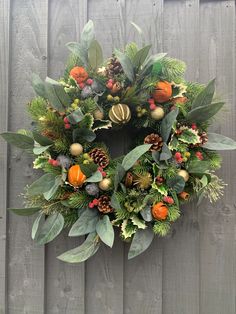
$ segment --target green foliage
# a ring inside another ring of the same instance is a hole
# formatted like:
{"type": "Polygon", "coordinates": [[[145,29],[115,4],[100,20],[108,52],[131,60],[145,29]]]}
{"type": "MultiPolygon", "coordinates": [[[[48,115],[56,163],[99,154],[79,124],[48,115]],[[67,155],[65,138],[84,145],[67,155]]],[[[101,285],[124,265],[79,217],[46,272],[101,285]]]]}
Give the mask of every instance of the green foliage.
{"type": "Polygon", "coordinates": [[[132,62],[134,58],[134,57],[136,54],[138,50],[137,44],[133,42],[132,42],[128,44],[127,44],[125,48],[125,52],[128,57],[129,57],[132,62]]]}
{"type": "Polygon", "coordinates": [[[153,230],[154,234],[158,235],[162,237],[166,236],[170,230],[170,223],[167,221],[155,221],[154,225],[153,226],[153,230]]]}
{"type": "Polygon", "coordinates": [[[69,202],[69,206],[72,208],[80,209],[84,209],[88,207],[89,202],[92,201],[92,197],[87,194],[86,192],[81,190],[74,193],[70,196],[68,202],[69,202]]]}
{"type": "Polygon", "coordinates": [[[137,230],[132,240],[128,255],[128,259],[134,258],[135,257],[144,252],[150,245],[153,239],[154,235],[153,231],[149,228],[148,228],[144,230],[137,230]]]}
{"type": "Polygon", "coordinates": [[[222,161],[222,157],[216,152],[212,151],[209,151],[205,153],[207,157],[207,161],[208,159],[210,163],[210,168],[213,169],[219,169],[221,166],[222,161]]]}
{"type": "Polygon", "coordinates": [[[69,140],[65,137],[61,137],[61,138],[55,140],[54,144],[54,148],[56,152],[60,154],[60,153],[64,153],[64,154],[68,152],[69,150],[70,144],[69,140]]]}
{"type": "Polygon", "coordinates": [[[171,222],[173,222],[177,220],[180,216],[180,211],[178,207],[176,206],[168,206],[168,220],[171,222]]]}
{"type": "Polygon", "coordinates": [[[82,128],[86,128],[91,129],[93,125],[94,121],[94,120],[93,116],[89,113],[86,113],[84,116],[83,120],[80,123],[80,127],[82,128]]]}
{"type": "Polygon", "coordinates": [[[195,99],[198,94],[204,89],[204,85],[198,83],[192,82],[185,82],[187,86],[186,96],[190,101],[191,102],[195,99]]]}
{"type": "Polygon", "coordinates": [[[62,216],[63,214],[64,220],[65,222],[64,227],[71,228],[71,227],[75,222],[78,218],[78,213],[76,209],[64,209],[66,210],[62,211],[62,216]]]}
{"type": "Polygon", "coordinates": [[[36,121],[37,121],[42,117],[44,116],[47,110],[47,103],[45,99],[41,97],[36,97],[28,104],[27,108],[28,112],[33,120],[36,121]]]}
{"type": "Polygon", "coordinates": [[[171,81],[175,81],[177,84],[182,79],[186,69],[186,65],[183,61],[176,59],[168,57],[163,57],[159,62],[154,64],[152,72],[155,75],[157,75],[163,79],[164,79],[171,82],[171,81]]]}
{"type": "Polygon", "coordinates": [[[69,53],[68,61],[67,59],[64,75],[64,79],[67,80],[68,80],[71,69],[76,66],[81,66],[83,65],[81,61],[78,56],[72,53],[70,55],[69,53]]]}

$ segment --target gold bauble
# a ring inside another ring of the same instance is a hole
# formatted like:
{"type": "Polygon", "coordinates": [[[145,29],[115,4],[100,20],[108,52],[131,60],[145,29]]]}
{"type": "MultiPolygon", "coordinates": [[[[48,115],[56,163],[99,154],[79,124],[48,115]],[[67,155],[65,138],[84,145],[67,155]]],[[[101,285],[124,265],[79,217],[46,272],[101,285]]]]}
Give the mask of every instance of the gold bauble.
{"type": "Polygon", "coordinates": [[[159,107],[157,107],[152,111],[151,112],[151,117],[155,120],[160,120],[164,117],[165,113],[163,109],[164,108],[157,106],[159,107]]]}
{"type": "Polygon", "coordinates": [[[112,122],[116,124],[124,124],[128,122],[131,118],[131,112],[129,107],[125,104],[115,104],[117,105],[113,105],[109,111],[109,117],[112,122]]]}
{"type": "Polygon", "coordinates": [[[104,116],[104,114],[100,109],[96,109],[93,113],[94,119],[97,120],[103,120],[104,116]]]}
{"type": "Polygon", "coordinates": [[[70,147],[70,152],[72,156],[79,156],[82,152],[83,154],[83,146],[79,143],[73,143],[70,147]]]}
{"type": "Polygon", "coordinates": [[[180,176],[183,177],[183,178],[186,183],[189,179],[189,174],[186,170],[182,169],[178,172],[179,177],[180,176]]]}
{"type": "Polygon", "coordinates": [[[109,189],[111,185],[111,179],[109,178],[104,178],[103,180],[99,182],[99,188],[104,191],[110,190],[109,189]]]}

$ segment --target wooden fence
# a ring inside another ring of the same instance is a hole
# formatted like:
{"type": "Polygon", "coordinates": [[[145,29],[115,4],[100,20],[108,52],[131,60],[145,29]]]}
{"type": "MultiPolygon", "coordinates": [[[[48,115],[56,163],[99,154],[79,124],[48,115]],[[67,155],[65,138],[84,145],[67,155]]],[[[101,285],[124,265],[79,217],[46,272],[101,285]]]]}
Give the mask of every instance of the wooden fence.
{"type": "MultiPolygon", "coordinates": [[[[34,177],[31,160],[17,150],[8,148],[1,140],[0,164],[0,314],[50,314],[54,313],[65,314],[235,314],[235,293],[236,287],[235,264],[236,260],[235,240],[236,199],[235,182],[236,178],[235,153],[223,153],[224,163],[220,173],[228,184],[224,197],[217,204],[211,205],[206,203],[197,209],[194,204],[185,208],[184,215],[174,227],[171,235],[166,239],[156,239],[148,251],[132,261],[127,262],[127,246],[118,240],[113,250],[104,247],[91,259],[86,263],[71,266],[56,259],[57,255],[76,244],[77,240],[69,239],[64,235],[45,247],[37,247],[30,238],[31,218],[20,218],[6,212],[6,207],[18,206],[22,205],[19,197],[24,185],[33,181],[34,177]]],[[[204,82],[216,76],[219,94],[228,102],[227,110],[214,124],[213,129],[235,138],[235,1],[204,0],[20,0],[0,0],[0,125],[2,130],[14,130],[31,125],[25,111],[25,105],[33,95],[30,81],[33,72],[38,72],[43,77],[47,75],[55,78],[61,75],[68,51],[64,45],[69,41],[78,40],[83,26],[89,18],[95,22],[97,36],[108,56],[114,47],[119,47],[128,41],[139,39],[129,22],[134,21],[142,27],[145,33],[146,42],[152,42],[154,51],[163,52],[186,61],[188,65],[187,78],[204,82]]]]}

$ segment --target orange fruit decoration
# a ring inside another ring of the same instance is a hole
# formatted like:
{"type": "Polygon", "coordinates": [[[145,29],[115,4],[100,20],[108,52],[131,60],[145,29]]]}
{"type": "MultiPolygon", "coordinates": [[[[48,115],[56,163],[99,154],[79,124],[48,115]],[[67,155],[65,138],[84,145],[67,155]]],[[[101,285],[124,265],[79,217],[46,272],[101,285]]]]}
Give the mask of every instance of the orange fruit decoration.
{"type": "Polygon", "coordinates": [[[166,81],[161,81],[156,84],[155,89],[152,96],[153,96],[153,98],[156,102],[161,103],[167,102],[171,97],[172,95],[172,87],[170,83],[166,81]]]}
{"type": "Polygon", "coordinates": [[[72,68],[70,72],[70,76],[74,78],[74,79],[78,84],[82,83],[87,80],[88,76],[88,74],[84,68],[83,67],[79,67],[77,66],[73,68],[72,68]]]}
{"type": "Polygon", "coordinates": [[[160,220],[165,220],[168,214],[168,208],[163,202],[159,202],[155,204],[152,207],[152,214],[155,219],[160,220]]]}
{"type": "Polygon", "coordinates": [[[79,165],[75,165],[71,166],[68,172],[68,179],[69,183],[75,187],[79,187],[83,184],[86,179],[86,177],[82,171],[79,165]]]}

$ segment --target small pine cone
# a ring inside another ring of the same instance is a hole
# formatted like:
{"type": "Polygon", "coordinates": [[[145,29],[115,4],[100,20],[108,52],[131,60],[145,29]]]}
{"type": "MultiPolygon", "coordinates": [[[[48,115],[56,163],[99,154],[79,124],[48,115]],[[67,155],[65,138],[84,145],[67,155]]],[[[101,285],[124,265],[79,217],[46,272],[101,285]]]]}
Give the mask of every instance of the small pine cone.
{"type": "Polygon", "coordinates": [[[105,151],[103,149],[99,148],[94,148],[89,152],[89,156],[91,157],[95,164],[97,164],[99,167],[104,168],[109,164],[109,158],[105,151]]]}
{"type": "Polygon", "coordinates": [[[113,208],[111,206],[111,201],[109,196],[107,195],[101,195],[98,200],[98,206],[97,204],[98,209],[101,213],[106,214],[113,212],[113,208]]]}
{"type": "Polygon", "coordinates": [[[123,69],[120,62],[119,61],[114,55],[113,57],[111,57],[108,64],[106,69],[107,75],[109,78],[113,78],[114,76],[123,72],[123,69]]]}
{"type": "Polygon", "coordinates": [[[162,146],[163,146],[163,142],[162,137],[157,134],[153,133],[151,134],[146,136],[144,140],[144,143],[147,144],[153,144],[150,149],[150,151],[157,151],[161,150],[162,146]]]}
{"type": "Polygon", "coordinates": [[[202,134],[200,136],[200,140],[202,145],[204,145],[208,140],[207,133],[206,132],[202,132],[202,134]]]}

